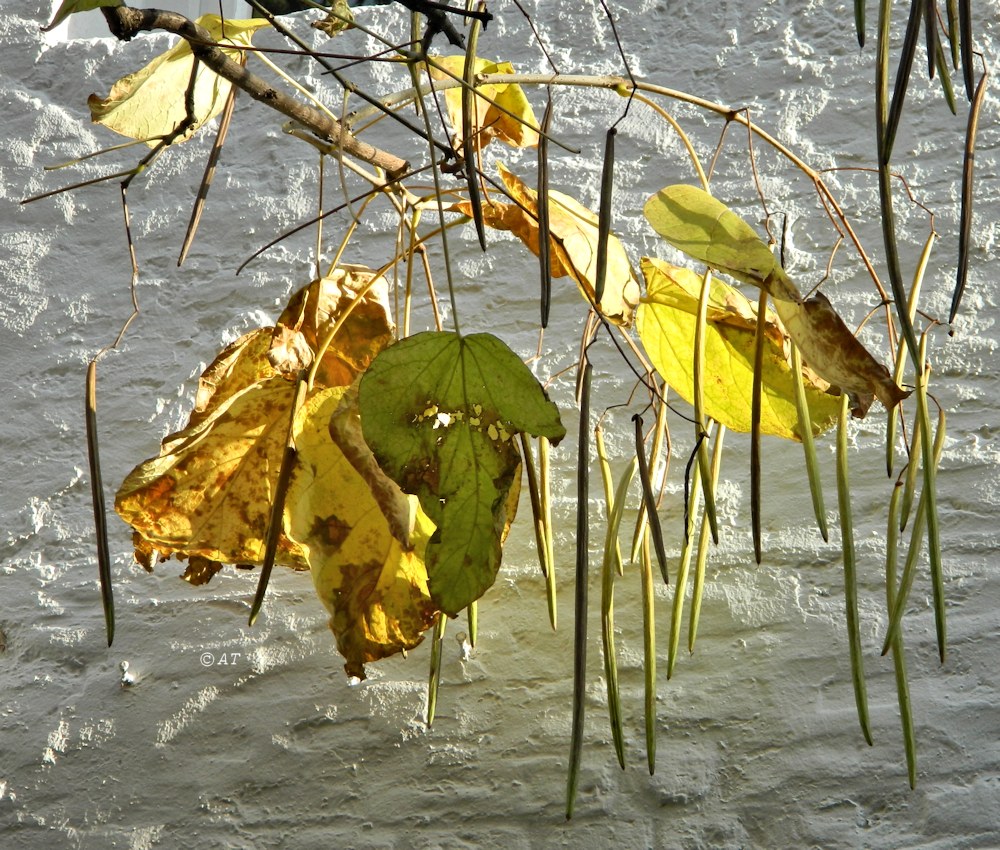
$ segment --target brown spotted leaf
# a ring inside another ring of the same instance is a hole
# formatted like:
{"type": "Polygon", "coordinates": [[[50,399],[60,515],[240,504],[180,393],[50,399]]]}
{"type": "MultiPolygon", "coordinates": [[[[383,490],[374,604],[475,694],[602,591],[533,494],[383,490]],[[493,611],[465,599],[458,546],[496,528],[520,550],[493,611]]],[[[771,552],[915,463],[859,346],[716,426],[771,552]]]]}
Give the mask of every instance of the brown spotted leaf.
{"type": "Polygon", "coordinates": [[[306,403],[296,422],[297,459],[285,505],[285,531],[302,549],[318,595],[331,614],[331,625],[348,674],[364,678],[364,664],[415,647],[433,622],[437,607],[431,602],[423,556],[434,526],[421,509],[416,497],[406,495],[378,469],[357,425],[356,393],[339,387],[315,393],[306,403]]]}
{"type": "MultiPolygon", "coordinates": [[[[312,359],[337,322],[373,277],[366,269],[339,270],[330,278],[315,281],[293,296],[276,329],[263,329],[249,333],[228,347],[207,369],[199,382],[195,409],[185,430],[164,438],[160,454],[137,467],[124,481],[115,499],[119,515],[138,532],[136,556],[140,563],[151,565],[156,556],[189,558],[196,556],[223,563],[261,564],[271,503],[282,458],[295,390],[295,370],[312,359]]],[[[385,280],[377,280],[343,323],[319,367],[315,387],[350,384],[392,335],[385,280]]],[[[304,569],[300,548],[284,538],[279,542],[278,563],[304,569]]]]}

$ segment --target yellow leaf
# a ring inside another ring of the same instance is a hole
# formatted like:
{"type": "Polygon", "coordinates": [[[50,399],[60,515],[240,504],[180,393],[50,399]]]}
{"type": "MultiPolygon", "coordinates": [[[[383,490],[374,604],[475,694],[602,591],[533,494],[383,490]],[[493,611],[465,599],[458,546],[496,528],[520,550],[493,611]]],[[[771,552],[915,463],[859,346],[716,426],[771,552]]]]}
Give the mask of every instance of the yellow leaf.
{"type": "Polygon", "coordinates": [[[738,280],[761,287],[772,297],[776,311],[810,367],[839,391],[849,393],[855,417],[863,417],[875,396],[889,409],[909,395],[895,384],[888,372],[855,337],[824,295],[818,294],[805,300],[765,244],[750,226],[724,204],[699,187],[686,185],[673,185],[664,188],[648,199],[644,209],[645,217],[660,235],[679,250],[738,280]]]}
{"type": "MultiPolygon", "coordinates": [[[[284,449],[295,384],[281,375],[257,382],[218,404],[210,417],[176,435],[166,438],[162,454],[138,466],[124,481],[116,497],[116,511],[162,555],[198,556],[223,563],[258,563],[262,562],[271,501],[284,449]]],[[[279,563],[304,569],[299,548],[284,540],[279,546],[279,563]]]]}
{"type": "MultiPolygon", "coordinates": [[[[338,269],[331,278],[317,280],[294,295],[277,328],[252,331],[225,349],[201,376],[194,409],[186,429],[163,439],[160,455],[140,465],[125,479],[116,497],[116,511],[137,532],[136,555],[139,562],[151,565],[156,554],[184,558],[198,556],[222,563],[261,563],[271,502],[281,462],[295,390],[294,370],[275,368],[287,365],[289,335],[298,335],[296,349],[308,361],[372,275],[368,269],[338,269]]],[[[350,384],[392,335],[387,302],[387,283],[380,278],[346,319],[318,369],[316,387],[350,384]]],[[[284,539],[279,545],[278,563],[304,569],[300,548],[284,539]]]]}
{"type": "MultiPolygon", "coordinates": [[[[495,137],[514,147],[536,147],[539,139],[535,116],[522,88],[515,83],[506,84],[477,86],[476,91],[482,95],[475,98],[475,114],[471,123],[476,148],[481,149],[495,137]]],[[[460,87],[446,90],[444,94],[449,119],[453,129],[455,149],[460,149],[463,142],[462,130],[463,126],[462,91],[460,87]]],[[[475,74],[513,73],[513,66],[508,62],[494,62],[477,57],[475,63],[475,74]]],[[[465,56],[436,57],[434,61],[448,70],[454,76],[461,78],[464,74],[465,56]]],[[[453,78],[431,65],[431,77],[437,80],[453,78]]]]}
{"type": "MultiPolygon", "coordinates": [[[[139,71],[124,77],[114,84],[106,99],[93,94],[87,99],[93,120],[126,137],[144,141],[154,147],[160,138],[173,132],[187,116],[186,95],[191,76],[194,58],[188,43],[183,40],[139,71]]],[[[190,138],[197,129],[221,112],[231,88],[230,84],[199,62],[194,89],[194,124],[174,142],[190,138]]],[[[207,30],[212,40],[222,45],[249,46],[253,31],[269,25],[264,19],[237,20],[229,19],[223,20],[216,15],[204,15],[195,22],[207,30]]],[[[242,51],[222,48],[230,59],[239,60],[242,51]]]]}
{"type": "MultiPolygon", "coordinates": [[[[755,341],[756,309],[738,290],[713,277],[706,322],[705,356],[706,362],[704,393],[706,414],[734,431],[750,432],[755,341]]],[[[672,266],[659,260],[644,258],[641,264],[648,291],[638,312],[637,326],[642,343],[658,372],[683,399],[693,403],[693,357],[697,310],[703,277],[688,269],[672,266]]],[[[795,387],[787,339],[771,311],[767,312],[761,419],[762,432],[801,441],[795,399],[795,387]]],[[[804,381],[815,435],[822,432],[836,422],[840,401],[824,391],[828,384],[807,374],[804,381]]]]}
{"type": "MultiPolygon", "coordinates": [[[[551,253],[551,270],[553,277],[570,276],[576,281],[588,302],[594,302],[598,238],[598,216],[568,196],[556,191],[549,191],[549,206],[551,253]]],[[[539,249],[537,193],[503,166],[498,164],[502,180],[515,203],[510,204],[494,201],[483,205],[484,222],[492,228],[514,232],[536,256],[539,249]]],[[[602,301],[598,306],[603,315],[614,324],[630,326],[642,290],[633,273],[625,250],[616,236],[609,234],[606,279],[602,301]]],[[[465,201],[453,208],[471,216],[471,208],[465,201]]]]}
{"type": "Polygon", "coordinates": [[[364,678],[364,664],[416,646],[432,623],[437,609],[431,601],[423,558],[427,542],[435,528],[420,508],[417,497],[406,495],[379,470],[361,436],[354,392],[337,388],[321,391],[307,401],[297,421],[295,438],[298,455],[285,506],[285,530],[302,548],[318,595],[331,614],[330,624],[349,675],[364,678]],[[327,424],[340,421],[339,428],[327,424]]]}

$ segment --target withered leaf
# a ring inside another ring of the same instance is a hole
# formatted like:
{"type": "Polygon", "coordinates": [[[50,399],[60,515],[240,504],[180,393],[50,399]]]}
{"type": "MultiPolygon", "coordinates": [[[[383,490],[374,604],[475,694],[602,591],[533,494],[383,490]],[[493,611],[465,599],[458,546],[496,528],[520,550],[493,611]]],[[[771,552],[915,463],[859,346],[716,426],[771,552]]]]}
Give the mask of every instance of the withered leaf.
{"type": "MultiPolygon", "coordinates": [[[[553,277],[572,276],[589,302],[594,302],[597,266],[598,216],[567,195],[550,189],[549,196],[549,217],[551,249],[551,271],[553,277]]],[[[496,229],[514,232],[536,256],[539,249],[537,193],[502,165],[498,164],[500,175],[514,203],[506,203],[494,200],[483,205],[484,220],[487,225],[496,229]]],[[[625,326],[631,325],[635,309],[640,300],[641,288],[633,273],[624,247],[614,234],[608,236],[608,254],[605,287],[599,310],[610,322],[625,326]]],[[[471,208],[467,202],[456,204],[454,209],[471,216],[471,208]]]]}
{"type": "MultiPolygon", "coordinates": [[[[117,513],[141,535],[135,553],[140,563],[151,565],[156,552],[161,556],[200,557],[223,563],[260,563],[295,390],[294,375],[278,372],[269,360],[275,335],[282,347],[289,333],[298,334],[314,353],[358,294],[371,280],[371,271],[352,268],[314,282],[294,295],[276,335],[273,329],[261,329],[247,334],[223,351],[201,376],[195,408],[185,429],[164,439],[159,456],[139,465],[124,481],[116,497],[117,513]]],[[[378,280],[346,319],[320,365],[315,387],[349,384],[393,333],[387,305],[387,284],[378,280]]],[[[278,563],[305,569],[300,549],[284,538],[279,542],[278,563]]]]}

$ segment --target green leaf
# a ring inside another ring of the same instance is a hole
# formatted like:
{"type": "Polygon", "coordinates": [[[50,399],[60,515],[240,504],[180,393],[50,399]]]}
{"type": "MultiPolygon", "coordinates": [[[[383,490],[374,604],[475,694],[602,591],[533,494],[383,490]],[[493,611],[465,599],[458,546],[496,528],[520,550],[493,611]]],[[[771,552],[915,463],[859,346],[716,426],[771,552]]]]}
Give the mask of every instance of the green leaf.
{"type": "MultiPolygon", "coordinates": [[[[756,316],[753,306],[738,290],[713,277],[707,316],[705,345],[706,375],[704,381],[705,415],[735,431],[750,431],[756,316]]],[[[642,344],[660,375],[684,399],[693,404],[693,351],[701,276],[688,269],[676,267],[655,259],[643,258],[641,264],[648,292],[638,311],[637,326],[642,344]]],[[[801,441],[796,400],[795,376],[791,369],[788,339],[779,327],[772,312],[768,311],[766,319],[761,432],[801,441]]],[[[839,401],[825,392],[825,383],[807,374],[804,379],[814,433],[819,435],[833,424],[839,411],[839,401]]]]}
{"type": "MultiPolygon", "coordinates": [[[[182,41],[137,72],[124,77],[114,84],[106,99],[93,94],[87,99],[93,120],[126,137],[144,141],[153,146],[163,137],[173,132],[187,116],[186,94],[190,81],[194,57],[188,42],[182,41]]],[[[183,141],[222,110],[232,86],[202,64],[198,66],[193,94],[194,106],[194,124],[185,134],[173,141],[183,141]]],[[[224,21],[215,15],[204,15],[195,22],[207,31],[211,40],[220,44],[228,57],[238,62],[241,50],[227,49],[223,45],[249,46],[253,31],[270,24],[264,19],[236,20],[228,19],[224,21]]]]}
{"type": "Polygon", "coordinates": [[[79,12],[89,11],[102,7],[116,7],[125,5],[123,0],[63,0],[50,23],[41,30],[50,31],[56,27],[70,15],[79,12]]]}
{"type": "Polygon", "coordinates": [[[557,409],[519,357],[497,338],[488,334],[464,336],[449,332],[425,332],[392,345],[376,357],[361,380],[359,399],[364,436],[382,469],[406,492],[415,494],[437,529],[427,546],[426,563],[433,602],[448,614],[457,614],[492,586],[500,565],[501,545],[511,513],[508,503],[512,488],[519,483],[520,456],[513,437],[524,432],[558,441],[565,435],[557,409]]]}

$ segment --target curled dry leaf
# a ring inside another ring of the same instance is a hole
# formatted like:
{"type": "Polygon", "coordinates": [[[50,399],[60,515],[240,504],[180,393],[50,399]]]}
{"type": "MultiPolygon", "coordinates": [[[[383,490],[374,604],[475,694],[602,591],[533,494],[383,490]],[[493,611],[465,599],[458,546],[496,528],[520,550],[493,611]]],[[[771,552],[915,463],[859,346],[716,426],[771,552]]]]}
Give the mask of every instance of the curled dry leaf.
{"type": "MultiPolygon", "coordinates": [[[[186,97],[195,58],[187,42],[182,40],[172,48],[159,56],[142,69],[117,81],[105,99],[93,94],[87,99],[93,121],[129,138],[145,141],[154,147],[161,138],[172,133],[187,118],[186,97]]],[[[193,94],[194,110],[192,126],[174,142],[190,138],[199,128],[221,112],[232,86],[199,62],[193,94]]],[[[213,42],[218,43],[230,59],[239,61],[242,52],[224,45],[249,46],[253,32],[270,24],[264,19],[235,20],[208,14],[198,18],[196,23],[207,30],[213,42]]]]}
{"type": "MultiPolygon", "coordinates": [[[[750,432],[752,417],[752,397],[757,319],[755,307],[737,290],[715,277],[712,281],[706,320],[704,399],[706,415],[735,431],[750,432]]],[[[639,308],[636,323],[643,346],[660,375],[686,401],[693,404],[693,357],[699,296],[703,278],[689,269],[676,267],[659,260],[643,258],[642,269],[648,291],[639,308]]],[[[789,439],[801,440],[795,397],[795,378],[791,365],[789,341],[775,315],[769,310],[765,320],[765,354],[763,363],[761,425],[762,432],[789,439]]],[[[828,383],[809,374],[803,375],[814,435],[826,430],[835,423],[841,403],[826,392],[828,383]]]]}
{"type": "MultiPolygon", "coordinates": [[[[568,196],[550,189],[549,204],[551,255],[551,272],[553,277],[570,276],[576,281],[588,302],[594,303],[597,265],[598,216],[568,196]]],[[[483,206],[484,221],[491,228],[513,232],[537,256],[539,248],[537,193],[499,163],[500,175],[514,203],[506,203],[493,200],[483,206]]],[[[622,326],[630,326],[641,295],[641,288],[632,271],[626,252],[617,237],[610,233],[608,240],[608,254],[605,287],[602,300],[598,307],[607,320],[622,326]]],[[[466,202],[461,202],[452,208],[471,217],[471,206],[466,202]]]]}
{"type": "MultiPolygon", "coordinates": [[[[225,349],[200,377],[195,406],[186,429],[163,439],[160,455],[139,465],[124,481],[116,496],[116,511],[137,532],[136,560],[150,568],[157,556],[186,558],[197,556],[221,563],[261,563],[271,502],[284,449],[295,388],[294,374],[281,373],[269,360],[274,344],[284,353],[290,332],[299,334],[313,353],[373,273],[355,268],[315,281],[294,296],[277,329],[254,330],[225,349]]],[[[393,334],[387,303],[387,284],[381,279],[357,305],[325,356],[318,371],[316,387],[349,385],[393,334]]],[[[301,569],[306,567],[300,547],[285,538],[279,542],[278,562],[301,569]]]]}
{"type": "Polygon", "coordinates": [[[645,216],[656,232],[677,249],[738,280],[761,287],[772,297],[777,314],[811,368],[831,385],[835,392],[844,391],[851,397],[853,415],[864,417],[875,396],[889,409],[910,394],[895,384],[889,373],[854,336],[825,296],[818,294],[805,300],[765,244],[746,222],[710,194],[695,186],[675,185],[664,188],[648,199],[644,209],[645,216]]]}
{"type": "MultiPolygon", "coordinates": [[[[475,90],[483,95],[475,98],[475,115],[471,123],[476,149],[483,149],[494,137],[514,147],[535,147],[538,143],[537,122],[531,106],[521,86],[510,83],[477,86],[475,90]]],[[[463,143],[462,131],[463,125],[462,88],[445,90],[444,95],[449,120],[452,126],[454,148],[461,150],[463,143]]],[[[448,79],[464,76],[465,56],[459,56],[435,57],[434,63],[447,69],[450,75],[431,65],[430,76],[436,80],[448,79]]],[[[514,73],[510,62],[495,62],[477,57],[475,63],[475,74],[514,73]]]]}

